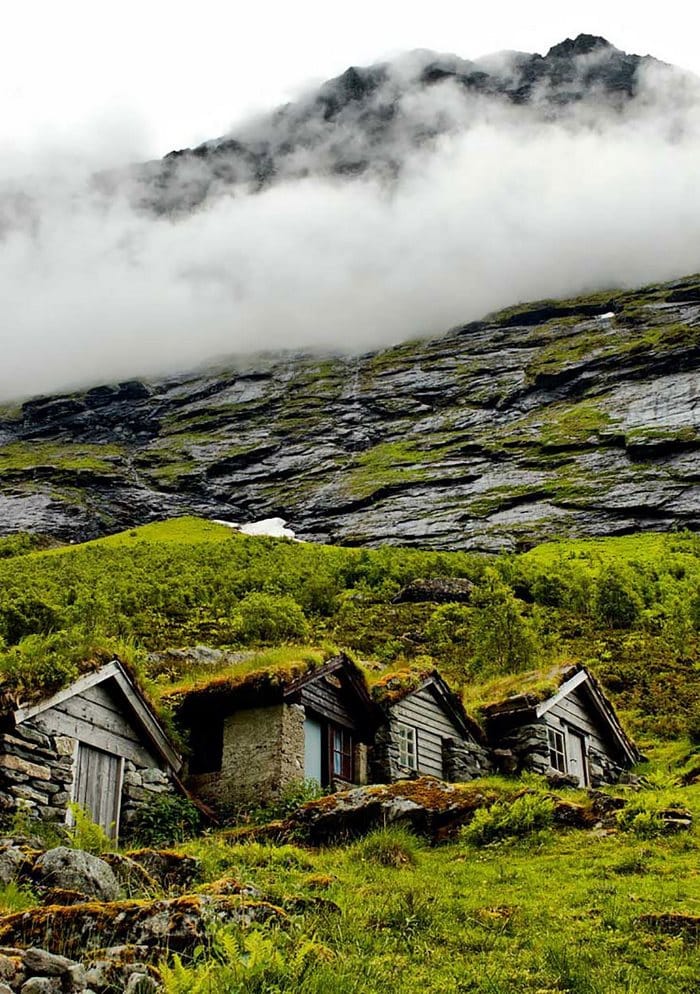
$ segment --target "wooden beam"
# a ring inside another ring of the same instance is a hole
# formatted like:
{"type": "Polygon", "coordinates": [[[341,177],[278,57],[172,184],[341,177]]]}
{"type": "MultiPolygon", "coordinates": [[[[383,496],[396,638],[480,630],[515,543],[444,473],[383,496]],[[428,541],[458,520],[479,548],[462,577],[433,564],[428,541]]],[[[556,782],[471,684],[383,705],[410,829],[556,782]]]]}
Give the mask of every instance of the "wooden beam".
{"type": "Polygon", "coordinates": [[[94,672],[85,675],[79,678],[67,687],[53,695],[40,701],[36,704],[17,709],[14,713],[14,721],[18,724],[48,709],[53,707],[112,676],[115,676],[121,667],[118,661],[114,660],[94,672]]]}
{"type": "Polygon", "coordinates": [[[586,670],[582,669],[571,678],[564,683],[554,695],[536,706],[536,717],[540,718],[578,686],[588,680],[588,674],[586,670]]]}

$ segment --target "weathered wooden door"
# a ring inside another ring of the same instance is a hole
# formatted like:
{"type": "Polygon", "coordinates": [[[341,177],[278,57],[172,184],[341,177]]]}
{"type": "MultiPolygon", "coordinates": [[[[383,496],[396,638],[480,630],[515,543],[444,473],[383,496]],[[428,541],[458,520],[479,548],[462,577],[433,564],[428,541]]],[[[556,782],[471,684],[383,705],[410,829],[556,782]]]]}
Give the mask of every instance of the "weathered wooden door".
{"type": "Polygon", "coordinates": [[[580,785],[587,786],[587,774],[586,761],[585,740],[583,736],[573,730],[567,729],[568,772],[577,777],[580,785]]]}
{"type": "Polygon", "coordinates": [[[93,820],[102,827],[112,839],[117,837],[122,783],[122,771],[123,761],[120,757],[80,742],[78,749],[73,796],[73,800],[88,811],[93,820]]]}

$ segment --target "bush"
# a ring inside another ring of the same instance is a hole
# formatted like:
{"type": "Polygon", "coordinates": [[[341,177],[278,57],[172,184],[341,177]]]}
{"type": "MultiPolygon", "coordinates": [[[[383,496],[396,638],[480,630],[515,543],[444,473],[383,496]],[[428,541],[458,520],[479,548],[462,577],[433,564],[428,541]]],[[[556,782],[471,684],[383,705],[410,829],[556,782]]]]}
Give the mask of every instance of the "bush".
{"type": "Polygon", "coordinates": [[[375,830],[355,845],[355,849],[360,861],[375,863],[382,866],[393,867],[414,866],[418,863],[419,843],[415,836],[406,829],[395,826],[375,830]]]}
{"type": "Polygon", "coordinates": [[[88,811],[76,803],[69,803],[69,810],[72,822],[67,831],[70,844],[75,848],[97,855],[115,849],[115,844],[100,825],[94,822],[88,811]]]}
{"type": "Polygon", "coordinates": [[[642,607],[642,599],[635,589],[629,575],[616,567],[611,566],[602,571],[598,579],[594,601],[594,612],[597,620],[608,627],[618,629],[628,629],[632,627],[639,617],[642,607]]]}
{"type": "Polygon", "coordinates": [[[187,798],[177,795],[161,795],[138,809],[132,825],[132,834],[141,845],[154,847],[165,846],[181,842],[197,833],[201,825],[201,814],[198,808],[187,798]]]}
{"type": "Polygon", "coordinates": [[[250,593],[240,601],[232,619],[236,640],[244,644],[268,644],[275,645],[295,641],[303,641],[308,637],[309,628],[302,609],[291,596],[277,596],[264,593],[250,593]]]}
{"type": "Polygon", "coordinates": [[[278,797],[276,801],[264,807],[256,808],[248,813],[249,818],[253,821],[260,821],[265,822],[273,820],[286,818],[304,803],[315,800],[323,796],[327,793],[315,779],[304,779],[288,784],[278,797]]]}
{"type": "Polygon", "coordinates": [[[502,583],[498,574],[494,569],[486,569],[484,579],[473,595],[472,602],[476,609],[473,616],[472,633],[474,661],[477,672],[484,674],[492,672],[515,672],[524,670],[533,665],[539,650],[537,636],[531,621],[525,616],[523,603],[517,599],[509,587],[502,583]]]}
{"type": "Polygon", "coordinates": [[[488,809],[478,809],[471,822],[462,829],[460,836],[472,845],[482,846],[508,838],[522,838],[551,827],[553,821],[554,803],[551,798],[533,793],[526,793],[510,802],[504,800],[495,803],[488,809]]]}

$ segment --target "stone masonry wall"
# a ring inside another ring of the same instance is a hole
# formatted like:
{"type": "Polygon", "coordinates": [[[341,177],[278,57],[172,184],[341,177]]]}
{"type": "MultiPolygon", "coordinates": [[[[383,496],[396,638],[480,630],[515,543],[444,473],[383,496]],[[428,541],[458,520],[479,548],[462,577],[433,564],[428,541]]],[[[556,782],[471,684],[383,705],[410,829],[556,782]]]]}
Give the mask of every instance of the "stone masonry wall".
{"type": "Polygon", "coordinates": [[[64,822],[68,803],[71,798],[73,779],[73,759],[75,739],[60,735],[49,735],[32,726],[28,720],[10,731],[0,734],[0,808],[4,818],[10,818],[21,809],[31,816],[44,821],[59,823],[64,822]]]}
{"type": "Polygon", "coordinates": [[[457,739],[449,739],[444,741],[444,767],[445,779],[451,782],[460,783],[479,778],[493,772],[494,766],[490,752],[478,743],[457,739]]]}
{"type": "MultiPolygon", "coordinates": [[[[6,820],[22,809],[31,817],[57,824],[63,824],[72,795],[76,739],[62,735],[51,735],[33,726],[31,721],[25,721],[11,731],[0,734],[0,811],[6,820]]],[[[169,774],[157,768],[139,768],[132,762],[126,760],[122,796],[120,831],[126,834],[138,807],[161,794],[176,790],[169,774]]]]}
{"type": "Polygon", "coordinates": [[[154,767],[145,768],[139,767],[129,759],[125,761],[120,820],[120,835],[128,836],[138,810],[143,806],[165,794],[173,795],[180,792],[174,784],[171,773],[154,767]]]}
{"type": "Polygon", "coordinates": [[[187,783],[199,797],[224,817],[243,806],[265,804],[275,799],[286,785],[304,777],[304,709],[300,705],[280,705],[238,711],[224,719],[221,771],[190,776],[187,783]]]}

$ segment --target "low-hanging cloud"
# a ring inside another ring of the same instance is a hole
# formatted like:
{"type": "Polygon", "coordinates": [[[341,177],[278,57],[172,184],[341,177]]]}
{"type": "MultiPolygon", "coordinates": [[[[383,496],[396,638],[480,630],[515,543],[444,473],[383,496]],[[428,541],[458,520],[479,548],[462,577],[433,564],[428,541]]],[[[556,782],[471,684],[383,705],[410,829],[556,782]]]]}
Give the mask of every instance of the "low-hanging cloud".
{"type": "MultiPolygon", "coordinates": [[[[623,111],[587,103],[554,114],[544,106],[514,107],[484,96],[467,100],[448,84],[404,94],[404,112],[429,124],[438,114],[451,123],[443,135],[417,148],[396,131],[394,149],[403,164],[398,178],[369,173],[354,179],[290,176],[262,191],[212,197],[188,215],[158,217],[133,207],[133,190],[124,187],[106,196],[88,183],[89,168],[73,161],[57,171],[55,156],[37,166],[33,178],[4,175],[0,217],[0,298],[3,307],[0,400],[129,378],[170,374],[237,354],[276,349],[370,350],[416,336],[437,334],[503,306],[526,300],[671,278],[700,268],[700,198],[697,192],[697,164],[700,159],[700,103],[694,83],[649,68],[639,96],[623,111]]],[[[307,167],[331,153],[327,145],[305,154],[307,167]]]]}

